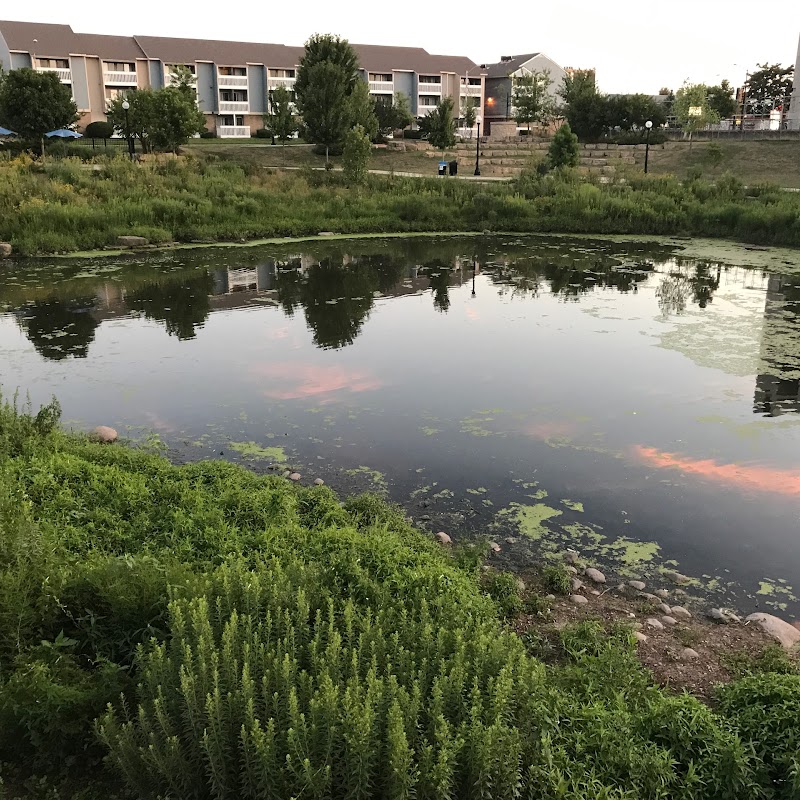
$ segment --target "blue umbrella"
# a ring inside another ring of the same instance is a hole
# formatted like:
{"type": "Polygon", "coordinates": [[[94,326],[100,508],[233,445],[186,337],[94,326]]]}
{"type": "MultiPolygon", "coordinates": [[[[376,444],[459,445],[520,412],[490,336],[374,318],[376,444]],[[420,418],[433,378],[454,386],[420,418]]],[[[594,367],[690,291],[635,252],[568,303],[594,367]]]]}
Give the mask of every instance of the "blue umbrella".
{"type": "Polygon", "coordinates": [[[71,130],[65,129],[59,129],[47,133],[44,135],[50,138],[56,137],[65,139],[68,138],[82,138],[82,134],[76,132],[71,130]]]}
{"type": "Polygon", "coordinates": [[[0,127],[0,137],[10,136],[14,136],[17,134],[16,133],[10,130],[3,127],[0,127]]]}

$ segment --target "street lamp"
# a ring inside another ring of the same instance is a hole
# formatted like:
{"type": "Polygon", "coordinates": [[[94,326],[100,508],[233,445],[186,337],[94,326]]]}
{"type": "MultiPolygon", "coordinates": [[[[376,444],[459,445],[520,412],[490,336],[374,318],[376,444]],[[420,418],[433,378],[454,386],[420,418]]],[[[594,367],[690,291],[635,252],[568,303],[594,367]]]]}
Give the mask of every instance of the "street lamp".
{"type": "Polygon", "coordinates": [[[645,124],[646,130],[646,148],[644,170],[645,174],[649,173],[648,172],[649,158],[649,151],[650,135],[653,124],[652,120],[647,120],[645,124]]]}
{"type": "Polygon", "coordinates": [[[477,115],[476,118],[477,129],[476,150],[476,158],[474,174],[476,176],[481,176],[479,164],[480,152],[480,131],[482,120],[481,115],[477,115]]]}
{"type": "Polygon", "coordinates": [[[129,156],[131,160],[134,160],[134,153],[133,142],[130,131],[129,115],[130,103],[125,99],[122,104],[122,107],[125,113],[125,118],[126,134],[129,156]]]}

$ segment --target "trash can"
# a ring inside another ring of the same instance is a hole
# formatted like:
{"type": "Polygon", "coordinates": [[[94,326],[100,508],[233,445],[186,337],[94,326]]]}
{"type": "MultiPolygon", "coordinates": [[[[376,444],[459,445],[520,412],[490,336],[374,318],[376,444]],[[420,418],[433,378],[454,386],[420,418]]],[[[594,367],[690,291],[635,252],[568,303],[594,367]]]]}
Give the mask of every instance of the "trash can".
{"type": "Polygon", "coordinates": [[[447,162],[441,160],[438,164],[438,176],[447,176],[447,162]]]}
{"type": "Polygon", "coordinates": [[[457,160],[453,160],[449,162],[449,175],[453,176],[457,175],[458,168],[458,164],[457,160]]]}

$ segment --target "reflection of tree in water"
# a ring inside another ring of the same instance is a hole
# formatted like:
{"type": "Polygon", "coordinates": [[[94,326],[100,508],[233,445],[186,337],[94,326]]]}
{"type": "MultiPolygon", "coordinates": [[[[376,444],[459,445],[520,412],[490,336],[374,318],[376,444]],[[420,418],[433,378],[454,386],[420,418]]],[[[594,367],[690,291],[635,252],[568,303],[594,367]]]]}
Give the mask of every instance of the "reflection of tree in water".
{"type": "Polygon", "coordinates": [[[214,287],[213,276],[208,272],[203,272],[197,276],[169,282],[151,284],[131,292],[126,298],[129,309],[141,311],[147,318],[164,322],[168,334],[177,336],[180,341],[195,338],[197,328],[202,327],[210,312],[210,297],[214,287]]]}
{"type": "Polygon", "coordinates": [[[313,266],[303,275],[295,269],[276,269],[276,286],[279,300],[290,317],[297,306],[303,306],[307,322],[314,335],[314,342],[321,348],[340,348],[353,343],[372,307],[378,280],[377,272],[368,266],[354,263],[346,266],[331,258],[325,258],[318,264],[313,266]]]}
{"type": "Polygon", "coordinates": [[[548,282],[552,293],[567,299],[576,300],[596,287],[611,287],[620,292],[637,291],[639,284],[647,280],[653,269],[652,262],[642,261],[623,266],[618,259],[600,254],[568,253],[525,257],[499,265],[492,265],[489,271],[490,280],[502,287],[512,287],[513,294],[530,294],[536,297],[543,282],[548,282]]]}
{"type": "Polygon", "coordinates": [[[713,301],[713,294],[719,287],[721,276],[721,266],[717,265],[713,272],[708,264],[702,262],[695,265],[691,273],[675,271],[670,272],[656,289],[656,295],[660,311],[667,316],[671,314],[680,314],[684,312],[689,298],[702,309],[713,301]]]}
{"type": "Polygon", "coordinates": [[[91,314],[95,300],[90,296],[63,301],[56,301],[36,303],[24,306],[17,314],[19,324],[38,353],[43,357],[50,360],[61,360],[69,356],[84,358],[88,356],[88,347],[94,339],[98,323],[91,314]]]}
{"type": "Polygon", "coordinates": [[[428,262],[421,267],[419,274],[428,278],[433,294],[434,307],[439,311],[445,313],[450,309],[450,300],[449,293],[451,272],[449,264],[443,261],[437,259],[428,262]]]}
{"type": "Polygon", "coordinates": [[[303,277],[301,270],[301,258],[284,261],[276,261],[275,268],[275,285],[278,301],[282,306],[287,316],[292,317],[297,307],[301,305],[301,300],[303,277]]]}

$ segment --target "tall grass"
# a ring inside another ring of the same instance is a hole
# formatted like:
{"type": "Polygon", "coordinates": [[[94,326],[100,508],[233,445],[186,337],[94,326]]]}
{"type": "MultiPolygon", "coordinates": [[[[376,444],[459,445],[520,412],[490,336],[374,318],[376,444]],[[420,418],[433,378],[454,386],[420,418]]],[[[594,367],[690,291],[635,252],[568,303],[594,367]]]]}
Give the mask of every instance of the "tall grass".
{"type": "Polygon", "coordinates": [[[674,696],[655,686],[635,657],[629,629],[607,632],[593,622],[563,630],[555,664],[542,664],[501,621],[520,607],[509,580],[483,587],[474,560],[452,558],[410,526],[400,510],[370,496],[340,502],[328,487],[303,488],[217,461],[176,467],[158,456],[123,446],[104,447],[59,430],[57,405],[37,412],[5,402],[0,405],[0,760],[12,766],[12,778],[55,770],[81,786],[81,798],[107,797],[115,776],[140,798],[449,798],[619,800],[730,800],[795,796],[798,675],[761,675],[725,692],[718,714],[690,696],[674,696]],[[772,702],[785,703],[773,724],[772,702]]]}
{"type": "Polygon", "coordinates": [[[607,186],[584,182],[569,174],[525,175],[508,184],[477,184],[464,181],[371,176],[364,188],[347,187],[342,176],[308,172],[279,174],[210,157],[136,165],[122,158],[101,157],[90,163],[71,158],[41,164],[24,156],[0,161],[0,240],[9,241],[22,255],[95,249],[113,245],[118,235],[142,235],[154,243],[220,241],[315,234],[325,229],[343,233],[486,230],[634,234],[695,235],[732,238],[759,244],[800,245],[800,197],[769,187],[746,188],[729,176],[712,183],[698,179],[681,183],[673,178],[643,176],[607,186]]]}

